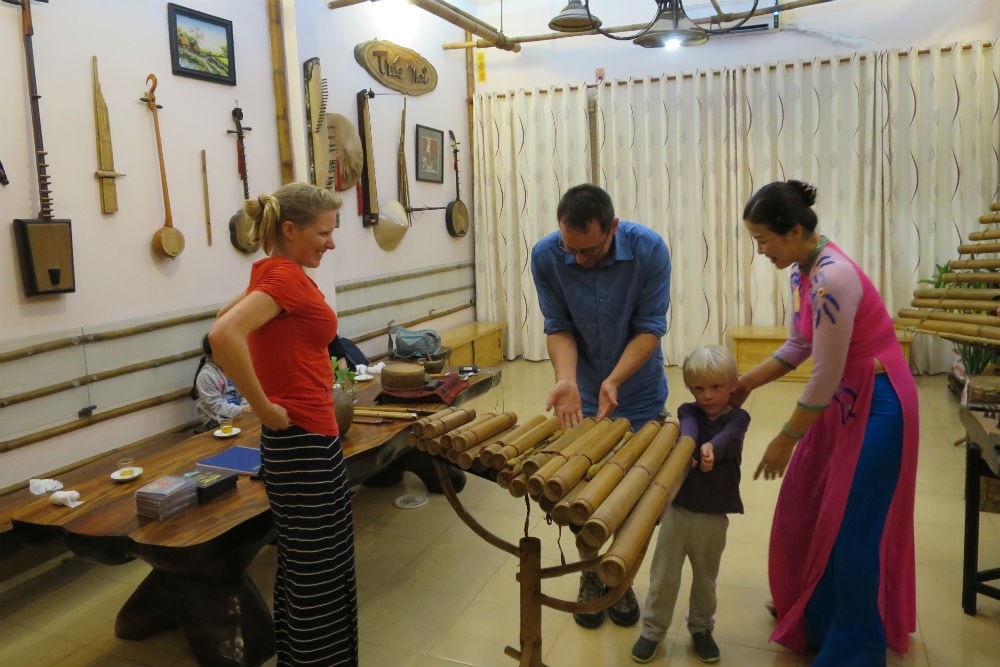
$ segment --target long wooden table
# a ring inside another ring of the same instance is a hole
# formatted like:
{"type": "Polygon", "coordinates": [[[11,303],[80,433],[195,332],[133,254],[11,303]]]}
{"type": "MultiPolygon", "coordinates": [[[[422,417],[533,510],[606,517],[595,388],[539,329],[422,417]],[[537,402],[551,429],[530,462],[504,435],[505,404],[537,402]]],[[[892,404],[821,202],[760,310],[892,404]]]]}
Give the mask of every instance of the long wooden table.
{"type": "MultiPolygon", "coordinates": [[[[275,537],[263,482],[240,474],[236,491],[160,522],[137,517],[133,492],[144,484],[164,475],[192,470],[198,461],[235,445],[260,446],[260,424],[254,416],[237,418],[238,436],[222,440],[211,433],[196,434],[179,443],[135,459],[144,470],[140,478],[121,484],[110,479],[110,467],[69,488],[79,491],[83,504],[73,508],[53,505],[45,495],[12,512],[13,528],[30,540],[33,534],[46,538],[57,532],[76,555],[111,566],[140,558],[154,568],[117,614],[115,633],[119,638],[141,640],[173,627],[182,629],[200,665],[258,666],[274,654],[273,624],[267,604],[245,571],[259,550],[275,537]]],[[[411,422],[392,419],[381,424],[354,423],[343,438],[349,478],[356,484],[389,462],[379,455],[403,438],[411,422]]],[[[486,371],[472,378],[460,401],[488,390],[500,381],[499,371],[486,371]]],[[[377,380],[358,389],[358,405],[372,405],[380,390],[377,380]]],[[[420,404],[424,408],[442,408],[441,404],[420,404]]]]}

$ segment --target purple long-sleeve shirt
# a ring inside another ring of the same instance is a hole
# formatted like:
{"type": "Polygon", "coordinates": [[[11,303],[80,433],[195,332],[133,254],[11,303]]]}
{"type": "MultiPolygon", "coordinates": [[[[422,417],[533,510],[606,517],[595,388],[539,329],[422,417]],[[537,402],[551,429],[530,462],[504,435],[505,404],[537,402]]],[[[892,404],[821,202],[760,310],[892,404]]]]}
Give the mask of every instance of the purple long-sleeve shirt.
{"type": "Polygon", "coordinates": [[[750,415],[742,408],[735,408],[714,419],[710,419],[695,402],[682,404],[679,408],[680,437],[691,436],[696,443],[695,457],[700,459],[700,446],[708,442],[713,443],[715,458],[713,469],[704,473],[697,467],[691,470],[676,496],[672,504],[694,512],[721,514],[743,513],[744,509],[739,490],[743,442],[750,420],[750,415]]]}

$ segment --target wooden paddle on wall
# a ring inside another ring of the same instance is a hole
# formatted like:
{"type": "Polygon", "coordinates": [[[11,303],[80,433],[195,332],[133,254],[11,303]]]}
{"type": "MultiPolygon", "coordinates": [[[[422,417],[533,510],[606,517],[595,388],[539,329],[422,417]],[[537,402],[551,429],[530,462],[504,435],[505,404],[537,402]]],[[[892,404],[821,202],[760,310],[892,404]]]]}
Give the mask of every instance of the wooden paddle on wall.
{"type": "Polygon", "coordinates": [[[162,107],[156,104],[155,91],[157,84],[157,77],[152,73],[147,76],[146,82],[148,86],[146,97],[140,98],[151,111],[153,115],[154,126],[161,179],[162,192],[164,201],[165,219],[164,227],[157,230],[154,234],[152,244],[154,251],[170,258],[178,256],[186,246],[183,234],[173,227],[167,184],[157,110],[162,107]]]}

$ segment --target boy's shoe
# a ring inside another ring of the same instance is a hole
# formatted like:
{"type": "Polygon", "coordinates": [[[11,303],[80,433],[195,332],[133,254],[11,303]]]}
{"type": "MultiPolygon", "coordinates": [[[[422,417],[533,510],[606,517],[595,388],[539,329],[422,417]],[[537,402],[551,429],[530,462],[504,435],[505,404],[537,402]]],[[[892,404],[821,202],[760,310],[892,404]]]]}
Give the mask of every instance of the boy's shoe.
{"type": "MultiPolygon", "coordinates": [[[[597,573],[592,571],[585,571],[581,573],[579,592],[577,602],[593,600],[602,597],[605,593],[605,586],[600,580],[597,573]]],[[[604,622],[605,610],[599,610],[595,612],[574,613],[573,617],[577,624],[586,628],[597,628],[604,622]]]]}
{"type": "Polygon", "coordinates": [[[701,661],[707,663],[712,663],[720,661],[720,651],[711,634],[708,630],[693,634],[692,637],[696,653],[701,661]]]}
{"type": "Polygon", "coordinates": [[[641,663],[647,663],[651,661],[655,655],[660,642],[656,642],[647,638],[640,636],[635,643],[632,649],[631,656],[634,661],[641,663]]]}
{"type": "Polygon", "coordinates": [[[638,603],[631,585],[619,600],[612,605],[607,611],[608,615],[614,623],[620,626],[627,627],[634,625],[640,619],[640,611],[638,603]]]}

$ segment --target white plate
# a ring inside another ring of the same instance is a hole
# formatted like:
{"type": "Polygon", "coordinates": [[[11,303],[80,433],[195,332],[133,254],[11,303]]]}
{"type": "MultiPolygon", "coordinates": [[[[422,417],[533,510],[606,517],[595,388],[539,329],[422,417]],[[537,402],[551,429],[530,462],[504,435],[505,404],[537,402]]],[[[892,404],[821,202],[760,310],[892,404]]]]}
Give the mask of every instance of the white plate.
{"type": "Polygon", "coordinates": [[[426,495],[418,494],[405,494],[396,498],[393,502],[394,506],[401,509],[418,509],[428,504],[428,498],[426,495]]]}
{"type": "Polygon", "coordinates": [[[214,431],[213,435],[220,438],[228,438],[233,437],[237,435],[241,432],[241,429],[237,427],[233,427],[230,433],[224,433],[221,428],[214,431]]]}
{"type": "Polygon", "coordinates": [[[360,375],[355,375],[354,380],[357,381],[368,381],[373,379],[373,375],[367,374],[358,374],[360,375]]]}
{"type": "Polygon", "coordinates": [[[128,481],[140,477],[144,470],[142,467],[134,466],[130,466],[128,467],[122,468],[115,471],[110,475],[113,480],[118,481],[128,481]]]}

